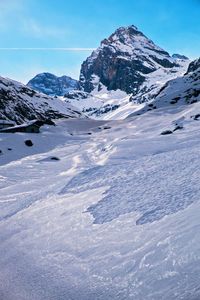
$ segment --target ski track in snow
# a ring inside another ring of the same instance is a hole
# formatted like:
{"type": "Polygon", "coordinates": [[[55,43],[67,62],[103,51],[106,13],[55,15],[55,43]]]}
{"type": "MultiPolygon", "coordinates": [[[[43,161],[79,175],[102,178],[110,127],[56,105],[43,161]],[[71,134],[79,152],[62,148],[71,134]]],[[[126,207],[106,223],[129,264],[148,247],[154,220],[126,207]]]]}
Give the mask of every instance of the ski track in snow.
{"type": "Polygon", "coordinates": [[[5,300],[108,300],[112,299],[121,300],[160,300],[200,300],[199,274],[200,270],[200,224],[199,220],[200,198],[199,182],[200,174],[198,166],[200,151],[199,121],[190,121],[190,116],[200,108],[198,103],[193,106],[180,108],[172,112],[166,110],[147,113],[145,117],[137,117],[127,120],[106,122],[86,120],[77,120],[60,122],[57,127],[44,128],[41,135],[11,135],[2,134],[0,143],[3,151],[0,173],[0,299],[5,300]],[[184,115],[184,129],[176,132],[169,136],[161,136],[160,133],[165,129],[173,127],[173,122],[184,115]],[[34,139],[34,147],[29,149],[21,142],[26,138],[34,139]],[[12,153],[6,151],[7,143],[12,143],[12,153]],[[59,157],[58,161],[51,160],[51,157],[59,157]],[[48,146],[53,140],[53,147],[48,146]]]}

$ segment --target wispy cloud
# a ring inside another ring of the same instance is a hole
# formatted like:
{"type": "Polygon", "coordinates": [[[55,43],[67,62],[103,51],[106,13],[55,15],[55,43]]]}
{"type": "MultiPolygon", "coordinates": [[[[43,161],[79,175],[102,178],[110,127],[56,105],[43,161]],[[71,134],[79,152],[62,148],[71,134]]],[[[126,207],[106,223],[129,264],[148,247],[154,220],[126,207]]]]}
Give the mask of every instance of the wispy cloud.
{"type": "Polygon", "coordinates": [[[50,24],[45,24],[42,20],[38,20],[32,16],[29,6],[27,5],[28,1],[22,0],[0,0],[0,31],[4,32],[7,31],[9,32],[11,29],[15,32],[19,33],[24,36],[30,36],[37,39],[43,39],[47,38],[62,39],[67,37],[71,34],[68,28],[64,28],[57,26],[50,24]]]}
{"type": "Polygon", "coordinates": [[[65,29],[58,27],[49,25],[45,25],[33,19],[22,19],[20,25],[20,30],[21,32],[32,36],[32,37],[41,39],[46,38],[63,38],[69,35],[69,31],[66,29],[65,29]]]}
{"type": "Polygon", "coordinates": [[[4,13],[12,11],[16,9],[21,9],[23,7],[24,1],[25,0],[11,0],[7,1],[1,0],[0,3],[0,9],[1,13],[4,13]]]}
{"type": "Polygon", "coordinates": [[[24,0],[10,0],[8,1],[0,0],[0,30],[3,31],[7,30],[10,26],[13,20],[13,22],[14,22],[17,16],[20,15],[21,11],[23,11],[24,7],[24,0]]]}

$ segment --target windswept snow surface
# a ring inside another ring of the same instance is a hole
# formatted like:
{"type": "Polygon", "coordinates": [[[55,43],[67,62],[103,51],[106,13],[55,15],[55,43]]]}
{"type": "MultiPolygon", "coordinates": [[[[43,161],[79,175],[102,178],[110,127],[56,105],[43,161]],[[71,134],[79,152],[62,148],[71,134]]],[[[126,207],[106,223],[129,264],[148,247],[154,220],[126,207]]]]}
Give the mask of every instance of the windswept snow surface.
{"type": "Polygon", "coordinates": [[[157,109],[140,116],[118,121],[101,121],[85,119],[57,121],[57,127],[43,127],[41,134],[0,134],[0,141],[0,164],[0,299],[5,300],[119,300],[180,300],[200,300],[200,285],[199,281],[200,267],[200,220],[199,216],[200,206],[200,171],[199,167],[200,147],[200,122],[192,117],[200,111],[200,102],[190,105],[157,109]],[[173,130],[178,122],[184,128],[175,131],[170,135],[160,135],[165,130],[173,130]],[[31,139],[35,145],[29,148],[23,142],[27,139],[31,139]]]}

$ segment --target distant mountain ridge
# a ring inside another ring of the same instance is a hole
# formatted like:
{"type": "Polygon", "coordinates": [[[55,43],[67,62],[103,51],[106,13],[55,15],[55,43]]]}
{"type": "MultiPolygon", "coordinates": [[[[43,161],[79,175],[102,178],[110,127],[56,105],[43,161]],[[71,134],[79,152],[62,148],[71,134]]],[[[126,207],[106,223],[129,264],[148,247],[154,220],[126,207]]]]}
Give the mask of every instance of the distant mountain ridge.
{"type": "Polygon", "coordinates": [[[156,45],[152,40],[147,37],[135,26],[119,27],[115,32],[101,42],[100,46],[84,61],[81,67],[79,82],[66,76],[58,77],[49,73],[38,74],[36,77],[29,81],[28,85],[35,90],[51,95],[62,96],[65,101],[73,104],[89,116],[96,118],[124,118],[140,104],[153,101],[157,96],[160,91],[169,81],[182,76],[187,72],[190,61],[186,56],[179,54],[170,55],[167,51],[156,45]]]}
{"type": "Polygon", "coordinates": [[[45,72],[47,73],[42,73],[38,74],[32,79],[27,83],[27,86],[39,92],[41,92],[48,95],[55,96],[55,95],[59,96],[63,96],[70,91],[75,89],[79,89],[79,82],[76,80],[71,78],[71,77],[64,75],[60,77],[57,76],[53,74],[49,73],[45,72]]]}
{"type": "Polygon", "coordinates": [[[187,56],[179,54],[173,54],[172,57],[176,59],[185,60],[189,60],[189,58],[187,56]]]}

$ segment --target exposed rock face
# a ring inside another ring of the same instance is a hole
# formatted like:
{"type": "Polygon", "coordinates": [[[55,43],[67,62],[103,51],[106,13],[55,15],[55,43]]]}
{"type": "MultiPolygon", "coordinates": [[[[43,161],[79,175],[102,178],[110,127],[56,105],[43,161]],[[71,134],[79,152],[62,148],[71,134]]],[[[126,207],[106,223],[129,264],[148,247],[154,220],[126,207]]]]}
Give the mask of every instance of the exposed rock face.
{"type": "Polygon", "coordinates": [[[172,57],[176,59],[185,60],[189,60],[189,58],[184,55],[178,54],[173,54],[172,57]]]}
{"type": "Polygon", "coordinates": [[[0,77],[0,119],[4,119],[11,120],[19,124],[24,122],[24,121],[36,119],[49,119],[66,118],[70,118],[83,117],[83,114],[81,113],[68,103],[64,102],[57,98],[44,95],[37,92],[24,85],[12,80],[0,77]]]}
{"type": "Polygon", "coordinates": [[[53,96],[55,95],[59,96],[63,96],[64,95],[70,91],[75,89],[79,89],[79,84],[77,80],[70,78],[72,77],[64,76],[58,77],[53,74],[49,73],[42,73],[37,75],[32,79],[28,82],[27,86],[39,92],[41,92],[45,94],[53,96]]]}
{"type": "MultiPolygon", "coordinates": [[[[140,114],[144,113],[153,109],[161,108],[161,107],[173,105],[173,106],[182,105],[192,104],[200,101],[200,58],[190,63],[187,73],[183,76],[167,82],[166,84],[160,91],[155,98],[151,103],[145,105],[145,107],[135,113],[131,114],[131,116],[140,114]]],[[[195,116],[195,120],[199,119],[199,114],[195,116]]]]}
{"type": "Polygon", "coordinates": [[[191,62],[188,68],[187,74],[193,72],[197,71],[198,69],[200,72],[200,58],[198,59],[194,60],[196,61],[191,62]]]}
{"type": "Polygon", "coordinates": [[[133,25],[128,27],[122,27],[116,30],[109,38],[102,41],[100,47],[92,53],[82,65],[80,77],[80,83],[83,89],[87,92],[91,92],[96,88],[100,90],[103,83],[109,90],[115,90],[119,89],[128,93],[131,93],[136,96],[141,86],[144,82],[147,75],[152,73],[159,69],[171,69],[179,66],[177,60],[169,55],[170,54],[157,46],[133,25]]]}

